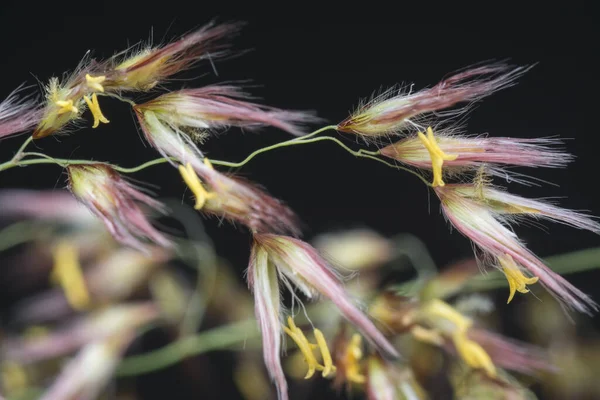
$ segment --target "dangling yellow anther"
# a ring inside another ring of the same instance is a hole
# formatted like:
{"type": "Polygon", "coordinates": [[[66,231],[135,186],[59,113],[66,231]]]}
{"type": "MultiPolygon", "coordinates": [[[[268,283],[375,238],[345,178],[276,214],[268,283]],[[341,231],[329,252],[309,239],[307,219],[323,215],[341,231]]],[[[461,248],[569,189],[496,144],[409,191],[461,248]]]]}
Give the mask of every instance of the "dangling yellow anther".
{"type": "Polygon", "coordinates": [[[434,329],[428,329],[423,327],[419,325],[415,325],[417,326],[412,327],[410,331],[413,336],[418,340],[422,342],[431,344],[437,346],[442,346],[444,343],[444,339],[438,331],[434,329]]]}
{"type": "Polygon", "coordinates": [[[185,167],[182,165],[179,166],[179,171],[183,179],[186,184],[194,194],[196,201],[194,208],[198,210],[202,209],[208,199],[214,198],[217,194],[208,192],[203,186],[201,181],[197,175],[191,164],[188,162],[185,167]]]}
{"type": "Polygon", "coordinates": [[[61,286],[70,305],[77,310],[82,310],[88,308],[90,304],[90,298],[78,258],[77,249],[73,245],[66,241],[61,241],[54,250],[54,264],[51,276],[51,280],[57,283],[61,286]]]}
{"type": "Polygon", "coordinates": [[[100,108],[97,97],[96,93],[93,93],[91,100],[88,96],[84,96],[84,99],[90,110],[93,116],[94,122],[92,128],[98,127],[100,122],[105,123],[109,123],[110,121],[104,117],[100,108]]]}
{"type": "Polygon", "coordinates": [[[0,366],[0,381],[5,392],[5,395],[16,395],[28,387],[28,381],[27,374],[23,367],[14,362],[6,360],[0,366]]]}
{"type": "Polygon", "coordinates": [[[106,76],[97,76],[95,77],[88,74],[87,73],[85,77],[87,85],[87,86],[96,91],[100,92],[104,92],[104,87],[100,84],[106,80],[106,76]]]}
{"type": "Polygon", "coordinates": [[[507,304],[510,303],[514,296],[516,291],[523,293],[528,293],[529,291],[526,285],[531,285],[537,282],[540,278],[536,277],[527,278],[518,267],[510,255],[507,254],[503,257],[499,257],[499,261],[501,265],[509,284],[509,288],[510,292],[507,304]]]}
{"type": "Polygon", "coordinates": [[[323,334],[319,329],[314,329],[314,335],[321,353],[323,361],[323,367],[322,376],[325,377],[329,376],[331,373],[336,371],[336,367],[333,364],[332,357],[323,334]]]}
{"type": "Polygon", "coordinates": [[[438,299],[433,299],[428,302],[419,313],[427,319],[435,320],[439,318],[447,320],[451,322],[455,325],[457,331],[461,332],[465,332],[472,326],[472,320],[463,315],[451,306],[443,301],[438,299]]]}
{"type": "Polygon", "coordinates": [[[304,334],[294,323],[292,318],[288,316],[288,323],[289,327],[284,326],[283,328],[286,333],[293,339],[302,353],[307,364],[308,370],[305,379],[311,378],[314,374],[319,365],[313,353],[313,349],[318,346],[309,342],[304,334]]]}
{"type": "Polygon", "coordinates": [[[63,114],[68,112],[77,113],[78,113],[78,108],[74,106],[73,100],[59,100],[55,101],[55,103],[58,107],[62,107],[58,110],[57,114],[63,114]]]}
{"type": "Polygon", "coordinates": [[[442,168],[444,161],[451,161],[456,159],[459,155],[448,155],[443,152],[439,146],[434,136],[432,128],[427,127],[427,137],[421,132],[417,133],[419,138],[428,151],[431,159],[433,172],[433,180],[432,185],[433,187],[445,185],[442,178],[442,168]]]}
{"type": "Polygon", "coordinates": [[[345,365],[346,379],[350,382],[361,384],[365,383],[366,379],[365,375],[360,372],[360,363],[359,363],[363,356],[362,347],[362,337],[358,334],[354,334],[351,339],[350,343],[347,345],[345,353],[345,365]]]}
{"type": "Polygon", "coordinates": [[[308,370],[305,379],[311,378],[314,374],[316,370],[322,371],[322,376],[326,377],[335,372],[336,368],[333,364],[332,357],[323,334],[319,329],[314,329],[314,334],[317,344],[310,343],[302,331],[294,324],[292,317],[288,317],[288,326],[283,327],[284,331],[294,340],[301,352],[308,367],[308,370]],[[323,365],[319,364],[313,352],[317,348],[320,350],[323,361],[323,365]]]}
{"type": "Polygon", "coordinates": [[[475,369],[483,369],[489,377],[494,378],[496,377],[496,369],[490,357],[482,347],[477,343],[469,339],[468,338],[465,332],[457,332],[453,337],[453,341],[457,351],[466,364],[475,369]]]}

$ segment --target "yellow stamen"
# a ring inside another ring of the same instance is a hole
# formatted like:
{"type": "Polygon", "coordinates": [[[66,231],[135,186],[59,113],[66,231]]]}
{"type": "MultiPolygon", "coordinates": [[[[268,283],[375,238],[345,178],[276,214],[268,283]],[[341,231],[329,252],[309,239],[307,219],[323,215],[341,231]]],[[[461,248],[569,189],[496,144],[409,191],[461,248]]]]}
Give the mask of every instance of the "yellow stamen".
{"type": "Polygon", "coordinates": [[[523,293],[529,293],[527,286],[535,283],[540,279],[536,277],[527,278],[518,267],[510,255],[507,254],[503,257],[499,257],[499,261],[501,265],[509,284],[509,288],[510,292],[507,304],[510,303],[514,296],[516,291],[523,293]]]}
{"type": "Polygon", "coordinates": [[[305,379],[311,378],[314,374],[316,370],[319,365],[313,353],[313,348],[317,347],[316,345],[309,343],[306,337],[300,329],[296,327],[291,317],[288,317],[288,323],[289,327],[284,326],[283,328],[286,333],[293,339],[302,353],[307,364],[308,370],[305,379]]]}
{"type": "Polygon", "coordinates": [[[314,335],[322,355],[323,361],[323,365],[324,367],[322,372],[322,376],[326,377],[336,370],[333,364],[332,358],[325,339],[323,333],[318,329],[314,329],[314,335]]]}
{"type": "Polygon", "coordinates": [[[292,317],[288,317],[288,327],[284,326],[283,329],[294,341],[300,350],[308,367],[308,371],[304,379],[308,379],[313,376],[316,370],[322,371],[322,376],[326,377],[336,371],[336,367],[333,364],[332,358],[325,339],[321,331],[317,329],[314,329],[314,334],[317,344],[310,343],[302,331],[294,324],[292,317]],[[323,360],[323,365],[319,364],[313,352],[317,347],[319,349],[323,360]]]}
{"type": "Polygon", "coordinates": [[[88,74],[85,75],[87,86],[96,91],[100,92],[104,92],[104,87],[100,84],[106,80],[106,76],[97,76],[95,77],[88,74]]]}
{"type": "Polygon", "coordinates": [[[27,375],[23,367],[16,363],[11,361],[4,361],[1,366],[0,370],[0,374],[2,386],[6,392],[5,394],[10,395],[14,395],[18,393],[27,388],[28,384],[28,380],[27,375]]]}
{"type": "Polygon", "coordinates": [[[78,109],[74,105],[73,100],[59,100],[55,101],[55,103],[58,107],[62,107],[58,110],[57,114],[63,114],[68,112],[77,113],[78,113],[78,109]]]}
{"type": "Polygon", "coordinates": [[[91,100],[88,96],[84,96],[84,99],[90,110],[92,114],[94,119],[93,128],[98,127],[100,122],[105,123],[111,122],[103,115],[99,105],[96,93],[93,93],[91,100]]]}
{"type": "Polygon", "coordinates": [[[212,164],[209,159],[205,157],[204,160],[203,159],[205,165],[211,169],[215,170],[214,169],[214,168],[212,164]]]}
{"type": "Polygon", "coordinates": [[[457,332],[453,337],[453,341],[457,351],[466,364],[473,368],[477,369],[481,368],[486,372],[489,377],[494,378],[496,377],[496,369],[490,357],[482,347],[477,343],[467,338],[466,333],[462,332],[457,332]]]}
{"type": "Polygon", "coordinates": [[[429,319],[442,318],[452,322],[456,326],[456,330],[460,332],[465,332],[472,324],[471,320],[460,313],[451,306],[443,301],[438,299],[433,299],[427,303],[421,311],[422,315],[429,319]]]}
{"type": "Polygon", "coordinates": [[[444,343],[444,339],[439,332],[433,329],[428,329],[418,325],[412,327],[410,331],[413,336],[418,340],[422,342],[431,344],[437,346],[442,346],[444,343]]]}
{"type": "Polygon", "coordinates": [[[427,131],[427,137],[421,132],[417,132],[418,136],[422,143],[429,152],[432,164],[433,174],[433,181],[432,186],[444,186],[445,184],[442,179],[442,167],[444,161],[451,161],[456,159],[459,155],[448,155],[443,152],[439,146],[434,136],[432,128],[428,126],[427,131]]]}
{"type": "Polygon", "coordinates": [[[51,276],[51,280],[57,283],[61,286],[70,305],[77,310],[82,310],[88,308],[90,304],[90,298],[78,258],[77,249],[67,241],[63,241],[58,244],[54,251],[54,264],[51,276]]]}
{"type": "Polygon", "coordinates": [[[360,371],[360,365],[359,361],[361,360],[363,355],[362,348],[362,337],[358,334],[354,334],[351,339],[351,340],[346,349],[345,357],[346,373],[346,377],[348,381],[355,383],[362,384],[366,381],[366,377],[360,371]]]}
{"type": "Polygon", "coordinates": [[[179,171],[184,181],[193,193],[196,199],[196,203],[194,207],[197,211],[203,208],[207,200],[214,198],[217,194],[208,192],[203,186],[201,181],[194,170],[191,164],[188,162],[185,167],[182,165],[179,166],[179,171]]]}

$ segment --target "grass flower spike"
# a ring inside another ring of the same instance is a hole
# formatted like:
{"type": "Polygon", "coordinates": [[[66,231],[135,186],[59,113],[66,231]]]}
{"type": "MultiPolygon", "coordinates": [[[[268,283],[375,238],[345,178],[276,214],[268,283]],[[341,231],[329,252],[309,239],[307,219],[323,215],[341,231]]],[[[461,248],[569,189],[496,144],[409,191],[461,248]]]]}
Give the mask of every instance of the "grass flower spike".
{"type": "Polygon", "coordinates": [[[471,240],[484,253],[483,262],[503,270],[507,268],[506,275],[514,290],[525,291],[525,285],[536,282],[535,278],[568,307],[588,313],[599,307],[586,295],[548,267],[526,247],[513,231],[507,225],[516,218],[542,218],[552,220],[582,229],[600,232],[600,225],[582,214],[550,205],[540,201],[521,198],[489,187],[482,188],[477,185],[459,184],[434,188],[441,201],[444,214],[456,229],[471,240]],[[526,272],[532,276],[527,277],[521,272],[526,272]]]}
{"type": "MultiPolygon", "coordinates": [[[[366,138],[374,138],[404,133],[429,114],[452,107],[460,103],[473,103],[501,89],[511,86],[517,78],[526,72],[529,68],[521,67],[514,67],[500,63],[468,69],[457,73],[441,81],[432,88],[424,89],[415,93],[405,93],[395,88],[389,90],[363,105],[359,106],[357,111],[353,113],[338,125],[338,131],[356,134],[366,138]]],[[[465,110],[460,109],[453,114],[459,114],[465,110]]]]}
{"type": "Polygon", "coordinates": [[[138,108],[136,114],[145,136],[149,143],[159,151],[163,156],[176,158],[180,163],[177,167],[183,178],[196,196],[196,207],[204,213],[222,218],[245,225],[253,232],[289,234],[295,236],[301,235],[296,215],[280,201],[272,197],[256,186],[239,178],[225,175],[215,170],[197,147],[187,135],[178,130],[174,130],[166,121],[160,120],[154,112],[150,111],[141,112],[138,108]]]}
{"type": "Polygon", "coordinates": [[[0,103],[0,139],[8,137],[12,135],[26,131],[34,127],[39,121],[41,114],[36,102],[29,98],[19,99],[18,93],[19,88],[10,94],[5,100],[0,103]]]}
{"type": "MultiPolygon", "coordinates": [[[[282,371],[280,360],[282,324],[282,312],[280,302],[280,279],[293,294],[292,284],[309,298],[321,295],[332,301],[346,319],[359,329],[372,344],[388,355],[397,356],[397,351],[369,319],[353,303],[345,291],[339,278],[333,270],[310,245],[295,238],[270,234],[255,234],[248,274],[250,286],[254,293],[257,317],[263,337],[263,349],[265,362],[277,387],[280,398],[287,399],[285,378],[282,371]]],[[[296,341],[307,355],[313,355],[310,343],[298,337],[296,341]]],[[[317,364],[308,360],[310,377],[312,369],[318,369],[317,364]]],[[[294,326],[288,329],[298,336],[294,326]]],[[[327,369],[327,362],[322,367],[327,369]]],[[[321,350],[325,358],[325,352],[321,350]]]]}
{"type": "Polygon", "coordinates": [[[57,133],[70,123],[79,119],[87,103],[96,122],[93,127],[98,127],[97,121],[108,123],[107,119],[103,116],[95,92],[104,92],[104,88],[101,83],[104,82],[105,77],[102,73],[102,66],[98,63],[86,56],[80,63],[74,72],[61,81],[55,77],[51,78],[46,88],[45,102],[40,121],[32,134],[36,140],[57,133]]]}
{"type": "Polygon", "coordinates": [[[162,46],[142,46],[136,50],[130,50],[119,53],[110,59],[110,66],[106,74],[106,79],[102,83],[106,91],[148,91],[173,75],[190,68],[198,62],[209,58],[213,59],[225,55],[224,51],[227,47],[223,39],[234,34],[239,29],[240,25],[231,23],[218,25],[211,23],[198,30],[182,37],[178,40],[162,46]]]}
{"type": "Polygon", "coordinates": [[[248,102],[248,95],[242,92],[238,87],[223,85],[214,85],[196,89],[188,89],[167,93],[146,103],[137,105],[136,109],[142,112],[151,110],[160,119],[173,128],[189,134],[208,133],[224,129],[233,126],[251,130],[267,126],[275,127],[294,135],[300,135],[304,133],[299,124],[316,121],[315,117],[308,112],[287,111],[248,102]]]}
{"type": "MultiPolygon", "coordinates": [[[[473,137],[452,134],[443,130],[434,132],[428,127],[428,138],[430,130],[438,149],[443,153],[452,155],[452,159],[443,159],[444,172],[454,175],[476,170],[485,164],[490,174],[506,178],[509,174],[502,167],[511,166],[560,168],[572,161],[572,156],[563,152],[556,146],[562,143],[557,139],[540,138],[528,139],[518,138],[477,136],[473,137]]],[[[423,138],[411,136],[387,146],[380,150],[381,154],[405,164],[418,168],[432,170],[432,159],[430,151],[423,143],[423,138]]]]}
{"type": "Polygon", "coordinates": [[[160,246],[170,247],[171,243],[165,236],[153,227],[138,204],[142,204],[157,211],[164,212],[164,208],[162,204],[143,193],[127,182],[114,170],[104,164],[93,164],[89,165],[72,165],[68,167],[69,185],[71,192],[99,218],[103,221],[106,227],[116,240],[124,244],[145,252],[149,251],[149,244],[147,240],[151,241],[160,246]]]}

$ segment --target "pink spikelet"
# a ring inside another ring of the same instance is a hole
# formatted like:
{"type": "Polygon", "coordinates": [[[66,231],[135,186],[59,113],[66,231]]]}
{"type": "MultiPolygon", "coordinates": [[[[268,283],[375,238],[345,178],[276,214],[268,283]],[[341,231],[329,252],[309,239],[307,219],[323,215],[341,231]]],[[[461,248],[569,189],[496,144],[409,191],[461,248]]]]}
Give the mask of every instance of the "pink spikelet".
{"type": "MultiPolygon", "coordinates": [[[[508,178],[510,174],[503,168],[509,166],[562,168],[574,159],[570,154],[563,152],[558,146],[563,143],[558,139],[548,138],[519,138],[479,136],[471,137],[460,135],[454,135],[449,132],[442,130],[435,133],[437,144],[443,152],[457,158],[444,161],[444,172],[450,175],[454,175],[475,170],[485,165],[489,173],[504,178],[508,178]]],[[[407,165],[422,169],[431,170],[432,166],[430,154],[421,141],[417,136],[411,136],[387,146],[380,150],[381,154],[407,165]]]]}
{"type": "Polygon", "coordinates": [[[263,338],[263,350],[265,363],[278,390],[279,399],[287,399],[287,385],[280,361],[282,322],[279,278],[295,296],[292,284],[311,299],[320,294],[332,301],[337,307],[342,315],[358,329],[378,348],[389,356],[398,357],[398,352],[366,315],[355,306],[341,284],[340,278],[312,246],[300,240],[290,237],[271,234],[255,234],[248,271],[248,283],[254,294],[255,300],[255,311],[263,338]]]}
{"type": "Polygon", "coordinates": [[[523,268],[539,280],[553,295],[567,306],[580,312],[589,313],[598,309],[598,306],[592,299],[549,268],[522,243],[517,236],[508,226],[509,222],[515,218],[533,217],[549,219],[580,228],[599,232],[599,225],[582,214],[552,206],[542,202],[509,195],[502,197],[503,192],[477,185],[448,185],[434,189],[440,199],[445,216],[457,230],[472,241],[484,253],[484,261],[497,268],[507,256],[515,262],[515,268],[523,268]]]}
{"type": "Polygon", "coordinates": [[[171,247],[171,242],[161,233],[153,227],[140,207],[143,205],[160,212],[165,212],[164,206],[149,196],[141,192],[123,179],[115,170],[104,164],[91,164],[87,165],[71,165],[67,167],[69,182],[69,188],[74,195],[78,199],[105,224],[107,229],[117,241],[146,253],[150,251],[148,240],[162,247],[171,247]]]}
{"type": "Polygon", "coordinates": [[[289,111],[283,110],[245,101],[250,97],[237,87],[228,85],[212,85],[201,88],[181,90],[167,93],[146,103],[138,105],[135,108],[141,111],[151,111],[170,125],[183,131],[198,130],[210,132],[225,129],[232,126],[252,130],[267,126],[278,128],[291,134],[299,136],[303,134],[302,124],[319,121],[311,112],[289,111]]]}
{"type": "Polygon", "coordinates": [[[280,277],[284,278],[286,282],[291,282],[297,287],[309,298],[313,298],[319,294],[331,300],[337,307],[343,316],[360,330],[376,346],[384,352],[394,357],[399,355],[396,350],[363,312],[358,309],[344,289],[339,276],[335,273],[333,269],[318,253],[312,246],[298,239],[271,234],[255,234],[254,239],[254,246],[264,249],[278,270],[280,277]]]}
{"type": "Polygon", "coordinates": [[[41,117],[41,113],[39,107],[34,100],[28,98],[20,99],[18,95],[19,88],[10,94],[0,105],[0,139],[8,137],[12,135],[24,132],[34,128],[38,123],[41,117]]]}
{"type": "Polygon", "coordinates": [[[475,328],[471,328],[468,334],[469,338],[479,344],[493,360],[495,365],[511,370],[529,374],[534,374],[543,371],[555,372],[557,368],[551,363],[549,355],[542,349],[531,345],[507,338],[487,330],[475,328]]]}
{"type": "Polygon", "coordinates": [[[55,222],[78,226],[94,226],[97,220],[84,205],[79,202],[66,190],[43,190],[21,189],[4,189],[0,191],[0,217],[5,218],[24,218],[55,222]]]}
{"type": "Polygon", "coordinates": [[[154,147],[165,157],[172,157],[178,160],[181,165],[190,164],[205,186],[207,191],[211,194],[202,208],[201,212],[244,225],[254,232],[266,232],[286,234],[298,237],[301,233],[298,219],[294,212],[282,202],[270,196],[266,192],[255,185],[236,177],[228,176],[215,170],[206,162],[203,154],[187,135],[175,129],[166,121],[159,119],[159,115],[151,111],[142,112],[138,109],[136,113],[143,133],[150,144],[154,147]]]}
{"type": "Polygon", "coordinates": [[[250,261],[248,269],[248,284],[254,295],[255,303],[255,312],[262,337],[264,361],[271,378],[276,386],[279,400],[288,400],[286,379],[280,361],[282,335],[282,315],[279,280],[276,268],[268,261],[268,254],[262,247],[252,246],[250,261]]]}
{"type": "MultiPolygon", "coordinates": [[[[441,81],[431,88],[424,89],[415,93],[405,93],[394,88],[387,91],[361,106],[345,120],[338,124],[338,131],[356,134],[368,138],[401,134],[414,125],[415,119],[419,119],[429,114],[452,107],[460,103],[474,103],[499,90],[512,86],[516,80],[527,71],[529,67],[516,67],[501,63],[496,63],[464,70],[441,81]]],[[[465,108],[445,113],[448,115],[459,114],[465,111],[465,108]]]]}
{"type": "Polygon", "coordinates": [[[194,169],[198,174],[213,197],[209,198],[202,209],[205,213],[234,222],[241,223],[256,233],[270,233],[285,234],[295,236],[302,236],[297,215],[281,201],[269,195],[256,185],[237,177],[227,176],[211,168],[207,168],[205,163],[191,162],[194,169]]]}
{"type": "Polygon", "coordinates": [[[213,59],[224,56],[228,47],[223,39],[236,33],[242,25],[233,23],[219,24],[210,23],[200,29],[184,36],[178,40],[162,46],[152,47],[148,46],[132,52],[125,51],[114,56],[110,61],[111,67],[106,73],[106,79],[103,83],[107,91],[148,91],[168,78],[177,73],[190,68],[198,62],[209,58],[213,59]]]}

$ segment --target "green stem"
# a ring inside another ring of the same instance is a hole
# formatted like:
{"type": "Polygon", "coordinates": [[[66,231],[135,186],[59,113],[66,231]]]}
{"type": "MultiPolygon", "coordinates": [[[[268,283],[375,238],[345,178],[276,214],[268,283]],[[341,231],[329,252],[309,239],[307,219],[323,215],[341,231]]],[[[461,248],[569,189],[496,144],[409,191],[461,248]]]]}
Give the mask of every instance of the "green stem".
{"type": "Polygon", "coordinates": [[[11,161],[16,162],[18,162],[22,156],[22,154],[26,147],[32,142],[33,138],[33,136],[29,136],[24,142],[15,154],[15,155],[11,161]]]}
{"type": "Polygon", "coordinates": [[[171,161],[177,161],[175,157],[168,158],[160,157],[162,158],[155,159],[147,162],[135,167],[127,168],[114,165],[111,165],[112,168],[120,172],[125,173],[133,173],[138,172],[148,167],[161,164],[167,163],[171,161]]]}
{"type": "MultiPolygon", "coordinates": [[[[308,144],[323,141],[332,141],[351,154],[355,156],[374,160],[393,168],[405,171],[417,177],[425,184],[431,188],[431,184],[422,175],[408,168],[398,165],[390,163],[378,157],[379,151],[369,151],[361,148],[357,151],[353,150],[336,138],[328,136],[318,137],[313,136],[328,130],[334,130],[338,127],[334,125],[330,125],[319,129],[305,136],[289,140],[259,149],[253,152],[242,161],[236,163],[218,160],[210,160],[212,164],[233,168],[240,168],[246,164],[255,157],[260,154],[279,148],[303,144],[308,144]]],[[[84,165],[97,163],[109,166],[122,173],[134,173],[149,167],[173,161],[178,161],[175,157],[155,159],[134,167],[126,168],[103,162],[98,162],[87,160],[73,160],[53,158],[42,153],[29,152],[21,154],[24,156],[37,156],[44,159],[37,159],[10,161],[0,165],[0,171],[19,166],[54,163],[64,168],[70,165],[84,165]]]]}
{"type": "Polygon", "coordinates": [[[114,98],[122,102],[123,102],[127,103],[133,107],[137,106],[137,104],[133,101],[129,99],[122,97],[113,93],[108,93],[106,92],[102,93],[98,93],[97,91],[97,95],[102,96],[114,98]]]}
{"type": "Polygon", "coordinates": [[[224,161],[214,160],[210,160],[212,164],[213,164],[235,168],[239,168],[245,165],[251,160],[258,155],[275,149],[280,148],[306,143],[313,143],[311,142],[316,139],[310,139],[314,136],[325,131],[330,130],[334,130],[338,127],[335,125],[330,125],[319,129],[307,135],[282,142],[256,150],[245,158],[242,162],[235,163],[224,161]]]}
{"type": "Polygon", "coordinates": [[[228,348],[236,344],[241,343],[248,339],[256,339],[260,337],[256,321],[257,320],[251,319],[216,328],[206,331],[194,336],[181,339],[160,349],[142,355],[134,356],[124,359],[117,370],[117,376],[132,376],[150,372],[176,364],[185,358],[201,354],[212,350],[228,348]]]}

